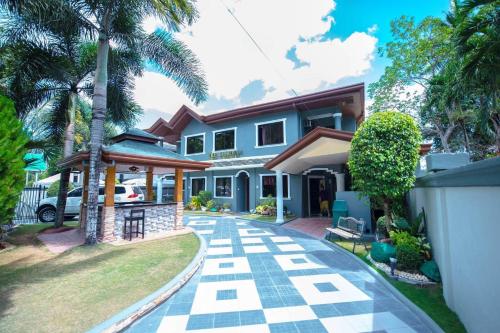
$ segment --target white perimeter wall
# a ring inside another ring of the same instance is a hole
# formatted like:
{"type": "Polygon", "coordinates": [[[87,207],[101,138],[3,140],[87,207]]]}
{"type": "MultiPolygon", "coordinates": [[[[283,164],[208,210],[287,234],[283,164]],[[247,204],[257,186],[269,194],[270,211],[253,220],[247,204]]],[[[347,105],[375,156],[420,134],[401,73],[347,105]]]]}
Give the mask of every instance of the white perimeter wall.
{"type": "Polygon", "coordinates": [[[449,307],[457,313],[469,332],[500,332],[500,186],[465,186],[461,187],[422,187],[413,189],[408,196],[413,217],[424,208],[426,213],[428,233],[433,249],[434,258],[438,264],[443,281],[444,296],[449,307]]]}

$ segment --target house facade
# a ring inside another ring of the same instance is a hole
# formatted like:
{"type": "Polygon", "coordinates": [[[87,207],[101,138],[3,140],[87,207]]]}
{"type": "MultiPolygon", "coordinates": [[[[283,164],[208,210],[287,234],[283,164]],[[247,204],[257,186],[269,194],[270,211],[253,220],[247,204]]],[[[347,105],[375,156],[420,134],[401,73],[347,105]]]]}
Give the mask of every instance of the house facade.
{"type": "Polygon", "coordinates": [[[163,138],[166,142],[176,145],[177,153],[196,161],[212,162],[212,166],[201,172],[189,172],[184,175],[184,199],[186,203],[201,190],[210,191],[217,202],[230,204],[232,211],[241,212],[252,210],[268,197],[277,198],[278,209],[290,212],[300,217],[316,216],[320,215],[320,196],[331,204],[337,198],[356,200],[354,205],[359,204],[357,197],[350,190],[350,177],[346,168],[347,156],[353,133],[364,119],[364,83],[348,86],[273,102],[256,105],[203,116],[184,106],[168,122],[160,118],[148,131],[163,138]]]}

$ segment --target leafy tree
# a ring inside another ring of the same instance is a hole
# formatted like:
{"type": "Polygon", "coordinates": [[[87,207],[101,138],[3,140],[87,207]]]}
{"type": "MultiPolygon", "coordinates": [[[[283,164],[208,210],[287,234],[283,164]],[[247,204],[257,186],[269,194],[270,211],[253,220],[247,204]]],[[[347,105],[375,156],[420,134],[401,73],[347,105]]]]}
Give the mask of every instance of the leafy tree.
{"type": "MultiPolygon", "coordinates": [[[[29,107],[41,104],[46,114],[42,127],[45,137],[40,142],[31,142],[30,148],[53,146],[62,147],[62,158],[72,155],[75,138],[76,117],[81,114],[80,108],[85,102],[84,97],[91,97],[93,86],[92,72],[96,65],[97,45],[93,42],[80,39],[78,29],[62,26],[54,20],[38,22],[38,16],[29,10],[5,14],[4,27],[0,34],[3,43],[2,47],[6,90],[20,108],[19,116],[24,119],[34,110],[29,107]],[[35,24],[39,25],[39,30],[32,33],[23,32],[35,24]]],[[[110,83],[107,90],[110,95],[109,116],[116,125],[130,126],[142,111],[134,102],[130,92],[133,78],[130,73],[139,71],[142,65],[139,59],[119,50],[112,50],[110,56],[110,83]]],[[[64,214],[70,174],[70,168],[61,170],[61,185],[59,189],[55,226],[62,226],[64,219],[64,214]]]]}
{"type": "Polygon", "coordinates": [[[377,204],[383,207],[388,229],[392,223],[392,203],[402,197],[414,184],[416,167],[419,157],[420,144],[422,139],[420,131],[415,121],[411,116],[395,111],[376,112],[364,122],[356,132],[353,138],[348,163],[349,170],[353,178],[353,186],[363,194],[368,196],[377,204]]]}
{"type": "Polygon", "coordinates": [[[19,195],[22,190],[24,182],[24,166],[23,157],[25,153],[25,146],[28,140],[22,129],[22,124],[16,117],[13,102],[5,97],[0,95],[0,114],[2,121],[0,121],[0,203],[0,224],[5,224],[10,222],[14,213],[15,207],[19,199],[19,195]]]}
{"type": "Polygon", "coordinates": [[[500,27],[500,5],[498,0],[467,0],[454,2],[454,10],[448,15],[454,26],[454,38],[459,56],[465,60],[462,70],[463,80],[469,82],[473,86],[477,99],[478,110],[477,114],[483,129],[487,133],[489,124],[493,126],[497,152],[500,156],[500,110],[498,106],[498,90],[500,79],[500,27]]]}

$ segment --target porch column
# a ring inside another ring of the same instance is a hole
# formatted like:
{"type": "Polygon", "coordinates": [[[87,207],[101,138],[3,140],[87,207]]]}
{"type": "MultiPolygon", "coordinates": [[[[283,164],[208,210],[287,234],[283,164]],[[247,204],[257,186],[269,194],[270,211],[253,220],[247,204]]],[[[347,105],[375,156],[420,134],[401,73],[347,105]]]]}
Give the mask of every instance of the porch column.
{"type": "Polygon", "coordinates": [[[338,112],[333,114],[335,125],[334,125],[336,130],[342,130],[341,121],[342,123],[342,113],[338,112]]]}
{"type": "Polygon", "coordinates": [[[183,186],[183,169],[180,169],[176,168],[175,171],[175,180],[174,195],[174,199],[177,204],[176,213],[175,224],[175,228],[176,230],[184,228],[183,227],[183,209],[184,211],[183,200],[182,190],[183,186]]]}
{"type": "Polygon", "coordinates": [[[116,165],[111,165],[106,168],[105,183],[104,194],[105,192],[104,205],[101,220],[101,230],[102,240],[106,242],[115,240],[114,232],[115,222],[115,210],[114,203],[115,189],[116,165]]]}
{"type": "Polygon", "coordinates": [[[157,204],[161,204],[162,202],[162,188],[163,190],[162,177],[160,176],[155,176],[156,181],[156,185],[157,201],[156,199],[157,204]]]}
{"type": "Polygon", "coordinates": [[[283,211],[283,174],[281,170],[277,170],[276,173],[276,204],[277,210],[276,223],[280,223],[284,222],[283,211]]]}
{"type": "Polygon", "coordinates": [[[336,190],[337,192],[341,192],[345,191],[345,175],[342,173],[335,173],[337,189],[336,190]]]}
{"type": "Polygon", "coordinates": [[[153,199],[153,169],[152,167],[148,167],[146,174],[146,201],[152,201],[153,199]]]}
{"type": "Polygon", "coordinates": [[[88,193],[89,177],[89,166],[84,166],[82,185],[82,199],[80,207],[79,221],[80,225],[80,229],[85,229],[86,218],[87,214],[88,193]]]}

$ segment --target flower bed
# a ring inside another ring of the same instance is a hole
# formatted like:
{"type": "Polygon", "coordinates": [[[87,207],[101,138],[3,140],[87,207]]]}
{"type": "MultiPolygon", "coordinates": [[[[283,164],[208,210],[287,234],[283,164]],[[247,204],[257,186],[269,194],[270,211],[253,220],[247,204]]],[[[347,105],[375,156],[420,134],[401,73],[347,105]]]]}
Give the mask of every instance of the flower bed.
{"type": "Polygon", "coordinates": [[[389,276],[407,283],[418,284],[435,284],[435,282],[431,280],[424,275],[419,273],[413,273],[402,271],[395,269],[394,271],[394,275],[391,275],[391,270],[390,266],[384,263],[375,261],[371,257],[369,253],[367,258],[374,266],[381,270],[389,276]]]}

